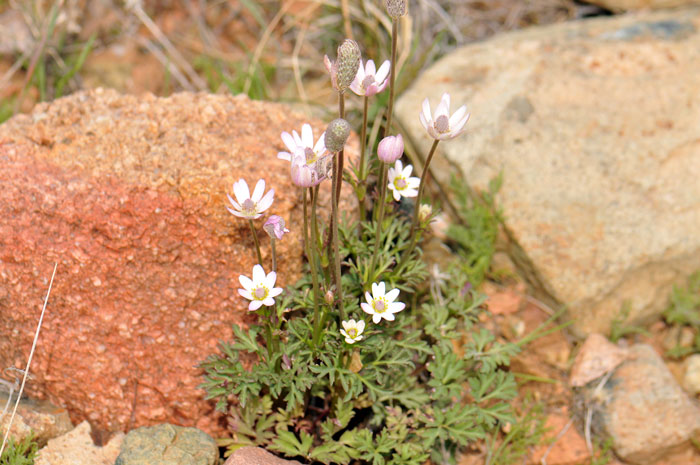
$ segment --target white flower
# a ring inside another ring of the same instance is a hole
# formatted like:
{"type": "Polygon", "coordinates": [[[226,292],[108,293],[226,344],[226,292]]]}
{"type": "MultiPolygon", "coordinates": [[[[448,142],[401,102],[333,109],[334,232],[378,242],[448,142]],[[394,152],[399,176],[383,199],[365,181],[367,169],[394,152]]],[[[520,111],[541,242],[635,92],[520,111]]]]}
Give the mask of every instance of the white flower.
{"type": "Polygon", "coordinates": [[[352,344],[363,339],[364,337],[362,334],[365,328],[365,322],[361,320],[357,322],[353,319],[349,319],[351,320],[341,322],[344,329],[341,329],[340,332],[345,338],[345,343],[352,344]]]}
{"type": "Polygon", "coordinates": [[[419,115],[420,122],[432,138],[439,140],[447,140],[456,137],[465,131],[465,126],[471,114],[467,114],[467,109],[465,105],[461,107],[450,117],[449,111],[450,103],[450,94],[444,93],[436,109],[433,117],[431,114],[429,99],[425,99],[422,106],[422,111],[419,115]]]}
{"type": "Polygon", "coordinates": [[[384,90],[388,82],[387,78],[391,67],[389,60],[384,61],[377,72],[374,61],[369,59],[364,68],[361,64],[353,81],[350,85],[351,90],[359,96],[372,96],[384,90]]]}
{"type": "Polygon", "coordinates": [[[416,197],[418,194],[418,189],[420,185],[420,179],[417,177],[410,177],[413,168],[412,165],[408,165],[404,168],[401,161],[397,160],[394,166],[389,168],[388,173],[388,187],[393,193],[394,200],[399,202],[401,197],[416,197]]]}
{"type": "Polygon", "coordinates": [[[399,295],[399,289],[394,289],[385,294],[385,282],[372,283],[372,296],[369,292],[365,292],[365,297],[368,303],[361,303],[362,310],[371,315],[374,323],[378,324],[382,318],[392,322],[395,319],[394,314],[399,312],[405,308],[405,304],[400,302],[393,302],[399,295]]]}
{"type": "Polygon", "coordinates": [[[308,164],[313,164],[326,152],[325,141],[325,132],[323,132],[314,146],[313,130],[309,124],[306,123],[302,125],[301,136],[293,129],[291,136],[288,132],[282,132],[281,137],[289,152],[279,152],[277,158],[292,162],[297,157],[303,157],[308,164]]]}
{"type": "Polygon", "coordinates": [[[256,219],[262,216],[262,213],[272,205],[274,196],[274,189],[270,189],[263,197],[265,186],[265,182],[262,178],[257,182],[252,197],[247,184],[245,180],[241,179],[233,184],[233,189],[236,201],[227,193],[227,197],[234,208],[227,207],[229,212],[238,217],[251,219],[256,219]]]}
{"type": "Polygon", "coordinates": [[[261,265],[257,263],[253,268],[253,274],[251,279],[243,275],[239,275],[239,282],[245,289],[238,289],[239,294],[243,297],[251,301],[248,308],[249,311],[254,311],[258,309],[263,305],[268,306],[274,305],[274,298],[282,293],[283,289],[274,287],[276,279],[276,273],[273,271],[266,275],[261,265]]]}

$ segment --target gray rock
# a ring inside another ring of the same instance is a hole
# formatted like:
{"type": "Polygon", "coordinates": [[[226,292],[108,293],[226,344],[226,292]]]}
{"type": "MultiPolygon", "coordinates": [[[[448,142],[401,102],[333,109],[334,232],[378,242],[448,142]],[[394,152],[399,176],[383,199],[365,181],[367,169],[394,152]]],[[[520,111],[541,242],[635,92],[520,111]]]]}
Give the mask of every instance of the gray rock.
{"type": "Polygon", "coordinates": [[[101,447],[94,444],[91,435],[91,428],[88,421],[84,421],[71,431],[54,439],[49,440],[45,448],[40,449],[34,465],[113,465],[118,454],[120,446],[124,438],[124,433],[118,433],[110,439],[108,443],[101,447]]]}
{"type": "Polygon", "coordinates": [[[658,354],[649,345],[639,344],[629,348],[630,359],[619,366],[603,386],[598,390],[599,383],[592,383],[580,391],[583,405],[593,409],[593,424],[605,435],[613,438],[613,447],[617,455],[626,462],[643,465],[652,463],[669,454],[681,452],[685,448],[691,448],[690,439],[700,431],[700,407],[690,399],[676,381],[658,354]]]}
{"type": "Polygon", "coordinates": [[[292,461],[281,459],[261,448],[253,447],[241,447],[234,452],[226,461],[223,465],[302,465],[297,461],[292,461]]]}
{"type": "Polygon", "coordinates": [[[690,273],[700,268],[700,138],[700,59],[700,8],[685,9],[573,22],[509,33],[456,50],[427,70],[396,104],[397,118],[424,155],[432,142],[418,121],[422,99],[429,97],[433,110],[443,92],[450,92],[453,110],[466,103],[472,115],[465,135],[440,143],[434,162],[436,176],[448,176],[456,165],[474,188],[485,189],[489,180],[502,171],[505,179],[497,200],[505,211],[507,231],[514,241],[510,254],[544,300],[553,305],[566,304],[579,335],[595,332],[608,333],[611,322],[627,300],[632,308],[626,324],[642,324],[661,315],[673,284],[682,284],[690,273]]]}
{"type": "MultiPolygon", "coordinates": [[[[65,434],[73,429],[67,410],[45,401],[36,401],[23,398],[19,404],[12,425],[11,435],[16,441],[20,441],[32,433],[39,447],[44,446],[48,440],[65,434]]],[[[0,436],[4,438],[16,399],[17,391],[13,396],[9,405],[7,393],[0,392],[0,436]],[[3,416],[2,412],[7,404],[7,410],[3,416]]],[[[4,386],[0,385],[1,392],[4,386]]]]}
{"type": "Polygon", "coordinates": [[[199,429],[190,427],[182,427],[169,424],[163,424],[151,427],[143,427],[130,431],[125,438],[115,465],[215,465],[218,461],[218,449],[214,440],[208,435],[199,429]]]}

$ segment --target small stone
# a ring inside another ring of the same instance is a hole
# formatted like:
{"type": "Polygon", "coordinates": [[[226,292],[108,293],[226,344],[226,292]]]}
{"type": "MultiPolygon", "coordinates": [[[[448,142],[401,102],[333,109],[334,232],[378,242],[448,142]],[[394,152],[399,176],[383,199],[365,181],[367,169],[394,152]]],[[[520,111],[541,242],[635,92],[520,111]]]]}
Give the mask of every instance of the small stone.
{"type": "Polygon", "coordinates": [[[614,369],[628,358],[627,351],[613,344],[600,334],[594,333],[589,336],[582,345],[571,369],[570,380],[571,387],[578,387],[583,386],[596,379],[606,374],[614,369]]]}
{"type": "Polygon", "coordinates": [[[234,452],[226,461],[223,465],[301,465],[300,462],[293,460],[292,461],[281,459],[261,448],[253,447],[241,447],[234,452]]]}
{"type": "MultiPolygon", "coordinates": [[[[35,440],[40,447],[44,446],[49,440],[67,433],[73,429],[68,412],[63,408],[57,407],[46,401],[35,401],[23,398],[19,403],[16,415],[13,421],[11,434],[16,441],[20,441],[33,432],[35,440]]],[[[12,401],[8,407],[8,412],[5,416],[0,418],[0,437],[4,437],[10,417],[10,413],[14,405],[17,393],[14,393],[12,401]]],[[[3,392],[0,395],[0,413],[9,400],[7,394],[3,392]]],[[[5,388],[1,384],[0,389],[5,388]]]]}
{"type": "Polygon", "coordinates": [[[683,378],[683,386],[688,392],[694,395],[700,393],[700,354],[695,354],[688,357],[685,361],[685,372],[683,378]]]}
{"type": "Polygon", "coordinates": [[[119,454],[114,465],[215,465],[218,461],[218,449],[214,440],[208,435],[199,429],[190,427],[182,427],[170,424],[162,424],[151,427],[143,427],[130,431],[125,437],[119,454]]]}
{"type": "Polygon", "coordinates": [[[83,421],[71,431],[59,437],[49,440],[47,445],[40,450],[34,465],[113,465],[119,452],[119,448],[124,438],[124,433],[119,433],[111,438],[107,444],[101,447],[95,445],[91,437],[91,427],[87,421],[83,421]]]}

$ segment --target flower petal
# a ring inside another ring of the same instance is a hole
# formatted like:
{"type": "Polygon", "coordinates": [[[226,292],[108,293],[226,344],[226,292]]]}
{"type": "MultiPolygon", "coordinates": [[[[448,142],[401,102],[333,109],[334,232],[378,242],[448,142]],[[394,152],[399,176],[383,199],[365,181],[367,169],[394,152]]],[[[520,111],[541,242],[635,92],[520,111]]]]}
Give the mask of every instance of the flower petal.
{"type": "Polygon", "coordinates": [[[402,174],[402,176],[407,179],[409,178],[412,173],[413,167],[413,166],[409,164],[403,169],[402,174]]]}
{"type": "Polygon", "coordinates": [[[452,130],[456,129],[456,126],[466,114],[467,113],[467,109],[466,105],[462,105],[449,119],[449,128],[452,130]]]}
{"type": "Polygon", "coordinates": [[[367,61],[365,69],[365,75],[368,76],[376,76],[376,67],[374,61],[370,59],[370,60],[367,61]]]}
{"type": "Polygon", "coordinates": [[[374,311],[371,306],[367,303],[364,303],[364,302],[360,304],[361,307],[364,312],[373,315],[374,313],[374,311]]]}
{"type": "Polygon", "coordinates": [[[440,116],[444,116],[449,119],[449,94],[443,94],[443,98],[438,105],[433,116],[434,116],[434,120],[438,120],[440,116]]]}
{"type": "Polygon", "coordinates": [[[288,152],[278,152],[278,156],[277,154],[278,159],[286,160],[287,161],[291,161],[292,157],[292,154],[288,152]]]}
{"type": "Polygon", "coordinates": [[[252,280],[255,286],[265,282],[265,277],[266,279],[265,273],[263,268],[260,264],[256,264],[253,268],[252,280]]]}
{"type": "Polygon", "coordinates": [[[401,199],[401,191],[400,193],[398,189],[393,188],[393,184],[389,186],[393,193],[393,197],[396,202],[399,202],[401,199]]]}
{"type": "Polygon", "coordinates": [[[254,298],[251,293],[251,292],[245,289],[238,289],[238,293],[243,297],[249,300],[254,300],[254,298]]]}
{"type": "Polygon", "coordinates": [[[391,66],[391,62],[389,60],[385,60],[380,67],[376,73],[376,75],[375,79],[377,83],[382,83],[380,82],[385,81],[389,74],[391,66]]]}
{"type": "Polygon", "coordinates": [[[424,124],[423,124],[425,128],[432,126],[432,118],[430,106],[428,98],[426,98],[423,102],[422,106],[422,110],[423,110],[421,114],[422,115],[424,120],[425,120],[424,124]]]}
{"type": "Polygon", "coordinates": [[[320,157],[326,151],[325,142],[325,131],[320,135],[319,139],[316,144],[313,148],[314,153],[318,156],[320,157]]]}
{"type": "Polygon", "coordinates": [[[373,298],[370,294],[369,292],[365,292],[365,297],[368,304],[371,304],[373,302],[373,298]]]}
{"type": "Polygon", "coordinates": [[[253,202],[258,203],[262,197],[265,187],[265,183],[264,179],[260,179],[256,184],[251,198],[253,202]]]}
{"type": "Polygon", "coordinates": [[[385,319],[388,321],[394,321],[395,319],[394,314],[389,312],[384,312],[382,315],[384,319],[385,319]]]}
{"type": "Polygon", "coordinates": [[[242,208],[227,192],[227,197],[230,202],[236,210],[242,210],[242,208]]]}
{"type": "Polygon", "coordinates": [[[344,332],[350,329],[354,326],[354,320],[351,320],[347,321],[341,321],[341,325],[345,328],[340,330],[341,334],[348,335],[344,332]]]}
{"type": "Polygon", "coordinates": [[[400,292],[400,290],[398,289],[392,289],[392,290],[387,293],[386,292],[385,299],[389,302],[393,302],[398,296],[400,292]]]}
{"type": "Polygon", "coordinates": [[[405,303],[399,302],[390,303],[387,310],[391,313],[397,313],[401,311],[405,308],[405,303]]]}
{"type": "MultiPolygon", "coordinates": [[[[357,322],[356,327],[358,331],[360,334],[364,331],[365,327],[365,321],[363,320],[361,320],[357,322]]],[[[350,320],[353,321],[355,320],[350,320]]]]}
{"type": "Polygon", "coordinates": [[[282,294],[283,290],[282,288],[271,288],[269,292],[269,296],[274,298],[281,294],[282,294]]]}
{"type": "Polygon", "coordinates": [[[257,203],[256,210],[259,212],[263,212],[269,208],[272,204],[274,199],[274,189],[270,189],[261,200],[257,203]]]}
{"type": "Polygon", "coordinates": [[[384,297],[386,290],[385,292],[386,286],[385,288],[385,284],[382,280],[382,282],[379,282],[378,287],[380,294],[375,296],[376,297],[384,297]]]}
{"type": "Polygon", "coordinates": [[[255,311],[259,309],[263,304],[263,302],[259,300],[254,300],[250,302],[248,309],[250,311],[255,311]]]}
{"type": "Polygon", "coordinates": [[[234,215],[241,218],[248,218],[248,215],[246,215],[242,213],[227,206],[227,210],[234,215]]]}
{"type": "Polygon", "coordinates": [[[346,337],[345,340],[346,343],[350,344],[354,344],[356,341],[356,340],[349,338],[351,337],[346,337]]]}
{"type": "Polygon", "coordinates": [[[252,280],[246,276],[242,275],[239,276],[239,281],[242,286],[248,291],[252,291],[254,284],[252,280]]]}
{"type": "Polygon", "coordinates": [[[250,194],[248,186],[244,179],[241,179],[233,184],[233,189],[236,199],[239,204],[243,204],[245,200],[250,198],[250,194]]]}
{"type": "Polygon", "coordinates": [[[276,279],[276,273],[275,271],[271,271],[271,272],[267,274],[264,281],[266,286],[270,289],[274,288],[275,283],[276,279]]]}
{"type": "Polygon", "coordinates": [[[302,126],[302,131],[301,138],[304,148],[312,148],[314,144],[313,143],[313,132],[310,124],[306,123],[302,126]]]}
{"type": "Polygon", "coordinates": [[[263,300],[262,299],[262,303],[266,306],[273,306],[275,303],[274,299],[271,297],[269,296],[263,300]]]}
{"type": "Polygon", "coordinates": [[[297,145],[293,137],[288,132],[284,132],[280,135],[285,145],[290,152],[294,152],[297,146],[297,145]]]}
{"type": "Polygon", "coordinates": [[[379,324],[382,318],[383,317],[379,314],[375,314],[377,313],[373,314],[372,319],[375,324],[379,324]]]}

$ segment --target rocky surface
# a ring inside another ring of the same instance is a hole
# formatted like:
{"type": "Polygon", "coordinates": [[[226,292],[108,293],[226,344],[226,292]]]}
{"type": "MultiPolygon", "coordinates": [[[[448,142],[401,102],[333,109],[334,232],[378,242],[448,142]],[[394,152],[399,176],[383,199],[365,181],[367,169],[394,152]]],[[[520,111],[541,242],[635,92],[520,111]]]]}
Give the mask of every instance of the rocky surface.
{"type": "MultiPolygon", "coordinates": [[[[53,405],[45,401],[34,401],[27,399],[22,399],[19,404],[13,420],[10,436],[19,441],[32,434],[39,447],[45,446],[48,440],[65,434],[73,429],[67,410],[53,405]]],[[[0,393],[0,437],[4,437],[13,411],[17,393],[14,394],[9,405],[7,393],[0,393]],[[7,404],[7,410],[3,416],[2,412],[7,404]]]]}
{"type": "Polygon", "coordinates": [[[588,336],[578,352],[570,371],[570,378],[569,382],[572,387],[581,387],[609,373],[631,356],[625,348],[621,348],[612,343],[604,336],[595,333],[588,336]]]}
{"type": "Polygon", "coordinates": [[[119,453],[119,449],[124,438],[124,433],[118,433],[111,438],[108,443],[101,447],[94,444],[91,435],[91,427],[87,421],[83,421],[71,431],[54,439],[49,440],[47,445],[40,450],[34,465],[113,465],[119,453]]]}
{"type": "Polygon", "coordinates": [[[281,459],[261,448],[253,447],[241,447],[234,452],[225,462],[224,465],[301,465],[298,461],[294,460],[292,461],[281,459]]]}
{"type": "Polygon", "coordinates": [[[566,304],[578,333],[606,332],[626,301],[632,310],[625,324],[639,324],[658,316],[666,305],[673,283],[681,284],[700,264],[700,186],[700,135],[697,124],[700,119],[700,8],[687,9],[580,21],[510,33],[454,51],[427,70],[397,103],[397,117],[424,154],[432,144],[418,120],[422,100],[428,96],[434,109],[443,91],[451,93],[453,109],[466,102],[471,113],[467,134],[439,145],[434,174],[446,176],[451,172],[446,161],[457,166],[475,188],[484,188],[489,180],[502,171],[505,179],[498,197],[512,242],[512,256],[542,299],[551,305],[566,304]]]}
{"type": "MultiPolygon", "coordinates": [[[[283,148],[280,132],[300,129],[306,118],[283,105],[251,101],[244,97],[183,93],[166,98],[127,96],[98,88],[37,106],[30,115],[18,115],[0,127],[0,367],[24,367],[55,261],[58,268],[32,367],[35,379],[27,385],[27,393],[65,407],[75,423],[88,418],[98,432],[124,430],[168,421],[183,425],[196,425],[213,434],[222,432],[197,386],[202,380],[196,365],[216,350],[217,341],[231,338],[231,325],[254,321],[255,315],[247,313],[247,302],[237,294],[239,274],[250,275],[256,257],[248,224],[226,212],[226,194],[240,177],[252,185],[262,176],[275,191],[275,201],[269,212],[282,216],[292,232],[277,244],[279,260],[278,285],[294,282],[301,270],[301,208],[298,189],[289,180],[289,164],[275,156],[283,148]]],[[[270,267],[270,249],[261,228],[265,217],[255,221],[262,239],[264,267],[270,267]]],[[[326,126],[314,120],[316,137],[326,126]]]]}
{"type": "Polygon", "coordinates": [[[660,9],[671,8],[694,5],[699,5],[700,1],[696,0],[587,0],[588,3],[593,3],[615,12],[646,9],[660,9]]]}
{"type": "Polygon", "coordinates": [[[684,365],[683,386],[690,394],[695,395],[700,393],[700,354],[693,354],[684,360],[684,365]]]}
{"type": "Polygon", "coordinates": [[[155,426],[138,428],[129,432],[124,439],[118,456],[114,465],[214,465],[218,463],[219,454],[215,441],[208,435],[202,431],[191,427],[184,427],[168,424],[162,424],[155,426]]]}
{"type": "Polygon", "coordinates": [[[614,451],[624,461],[635,464],[650,464],[671,453],[680,453],[684,449],[691,448],[690,439],[700,432],[700,407],[687,396],[653,348],[649,345],[639,344],[629,348],[630,359],[621,364],[604,384],[594,383],[579,391],[582,404],[593,411],[593,429],[612,438],[614,451]]]}

